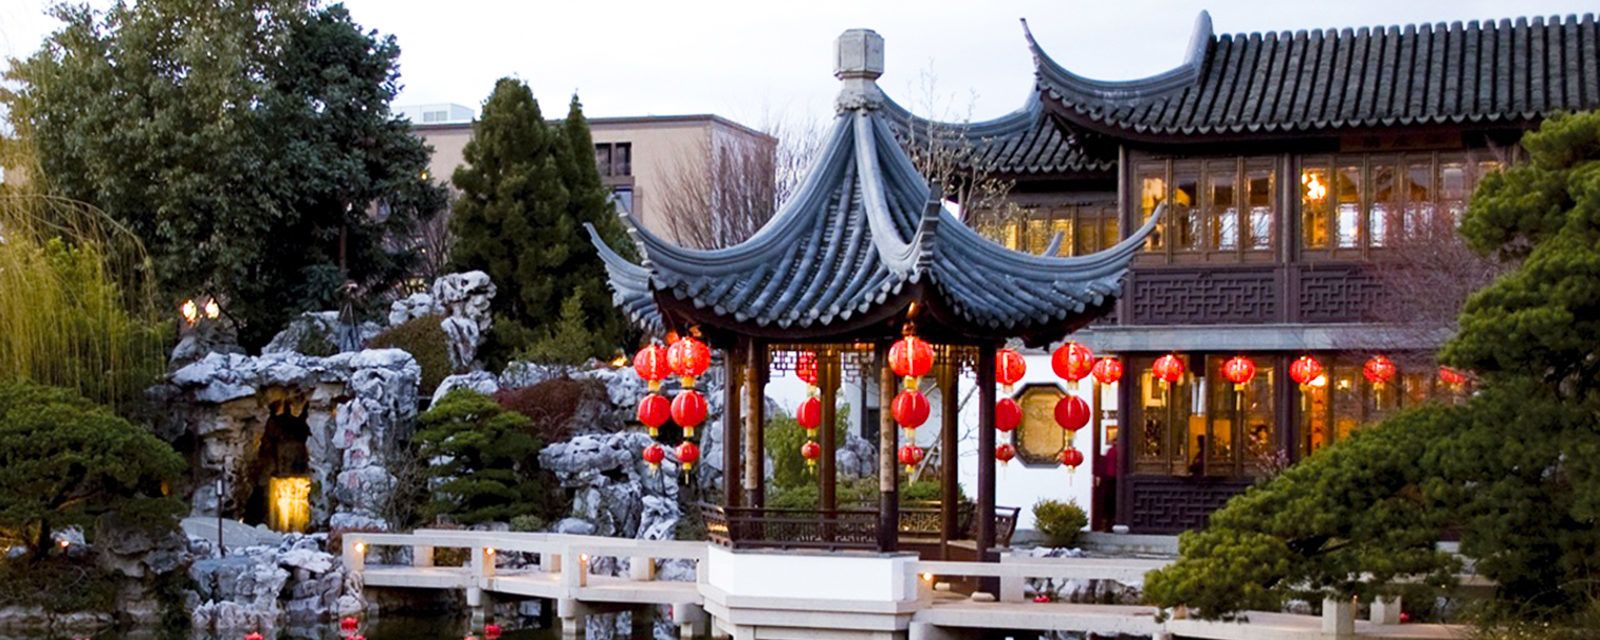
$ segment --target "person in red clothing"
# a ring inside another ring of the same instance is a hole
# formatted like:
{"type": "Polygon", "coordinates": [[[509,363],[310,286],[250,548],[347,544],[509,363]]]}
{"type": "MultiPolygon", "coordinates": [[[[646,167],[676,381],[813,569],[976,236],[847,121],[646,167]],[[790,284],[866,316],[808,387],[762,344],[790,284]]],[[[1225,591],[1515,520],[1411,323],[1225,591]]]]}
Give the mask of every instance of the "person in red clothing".
{"type": "Polygon", "coordinates": [[[1095,470],[1095,500],[1099,506],[1096,510],[1097,520],[1093,529],[1100,531],[1109,530],[1116,521],[1116,490],[1118,470],[1117,445],[1113,442],[1098,458],[1095,470]]]}

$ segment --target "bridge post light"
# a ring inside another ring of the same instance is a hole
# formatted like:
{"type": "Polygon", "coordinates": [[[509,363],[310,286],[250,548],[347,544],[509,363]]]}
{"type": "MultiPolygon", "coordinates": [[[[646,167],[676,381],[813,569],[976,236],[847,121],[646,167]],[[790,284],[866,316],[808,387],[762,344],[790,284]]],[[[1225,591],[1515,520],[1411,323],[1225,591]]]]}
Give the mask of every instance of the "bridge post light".
{"type": "Polygon", "coordinates": [[[365,556],[367,546],[364,541],[357,540],[353,541],[347,541],[343,551],[343,561],[347,571],[358,573],[364,570],[365,556]]]}
{"type": "Polygon", "coordinates": [[[587,587],[587,580],[590,570],[590,557],[586,554],[579,554],[579,574],[576,579],[579,587],[587,587]]]}

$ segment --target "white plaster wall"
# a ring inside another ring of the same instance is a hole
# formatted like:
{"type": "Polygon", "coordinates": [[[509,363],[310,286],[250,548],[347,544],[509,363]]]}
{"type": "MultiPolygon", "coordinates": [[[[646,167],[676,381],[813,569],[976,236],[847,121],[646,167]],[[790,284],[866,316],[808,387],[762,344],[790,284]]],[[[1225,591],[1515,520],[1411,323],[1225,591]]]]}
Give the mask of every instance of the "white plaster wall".
{"type": "Polygon", "coordinates": [[[707,582],[731,597],[791,598],[881,602],[916,600],[917,588],[909,570],[910,556],[868,556],[734,552],[712,545],[708,553],[707,582]]]}

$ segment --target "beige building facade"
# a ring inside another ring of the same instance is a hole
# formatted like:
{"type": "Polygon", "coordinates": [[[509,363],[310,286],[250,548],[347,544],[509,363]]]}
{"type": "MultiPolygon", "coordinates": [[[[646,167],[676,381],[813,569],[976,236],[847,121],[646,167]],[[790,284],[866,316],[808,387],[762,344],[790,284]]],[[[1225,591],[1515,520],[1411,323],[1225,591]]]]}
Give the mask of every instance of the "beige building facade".
{"type": "MultiPolygon", "coordinates": [[[[717,179],[713,158],[717,149],[752,148],[776,152],[777,140],[771,136],[723,117],[707,114],[685,115],[590,118],[589,122],[599,170],[615,201],[651,231],[669,238],[674,237],[670,222],[664,214],[664,204],[673,190],[683,191],[685,181],[703,180],[708,183],[717,179]]],[[[472,122],[452,122],[435,124],[415,124],[412,131],[434,148],[429,169],[430,175],[447,183],[456,168],[464,162],[464,148],[472,135],[472,122]]]]}

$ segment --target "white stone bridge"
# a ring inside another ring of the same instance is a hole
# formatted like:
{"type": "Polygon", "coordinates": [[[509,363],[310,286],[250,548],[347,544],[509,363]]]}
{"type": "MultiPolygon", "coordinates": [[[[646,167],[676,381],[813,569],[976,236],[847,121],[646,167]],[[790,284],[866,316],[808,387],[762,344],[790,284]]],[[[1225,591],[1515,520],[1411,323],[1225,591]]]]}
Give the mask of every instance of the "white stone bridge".
{"type": "Polygon", "coordinates": [[[1153,606],[1028,602],[1023,591],[1028,578],[1091,579],[1138,583],[1146,572],[1164,565],[1160,560],[1002,556],[1000,563],[923,561],[910,554],[730,550],[704,542],[640,540],[572,535],[423,529],[407,534],[347,532],[343,543],[345,567],[362,577],[364,587],[463,590],[469,606],[483,606],[485,597],[538,598],[553,603],[565,638],[580,636],[584,615],[667,604],[683,638],[706,636],[743,640],[829,637],[935,640],[975,637],[992,630],[1038,631],[1055,630],[1168,638],[1320,640],[1324,638],[1466,638],[1468,630],[1451,625],[1398,624],[1398,602],[1372,605],[1372,621],[1357,621],[1350,603],[1327,604],[1321,617],[1252,611],[1245,622],[1212,622],[1188,619],[1158,620],[1153,606]],[[538,554],[538,567],[512,570],[495,568],[497,554],[514,553],[538,554]],[[656,580],[661,560],[693,565],[694,581],[656,580]],[[588,566],[598,558],[629,559],[625,576],[591,575],[588,566]],[[435,548],[465,549],[467,560],[462,566],[433,566],[435,548]],[[371,563],[387,548],[409,548],[410,565],[371,563]],[[998,584],[997,593],[966,596],[946,586],[983,583],[998,584]]]}

